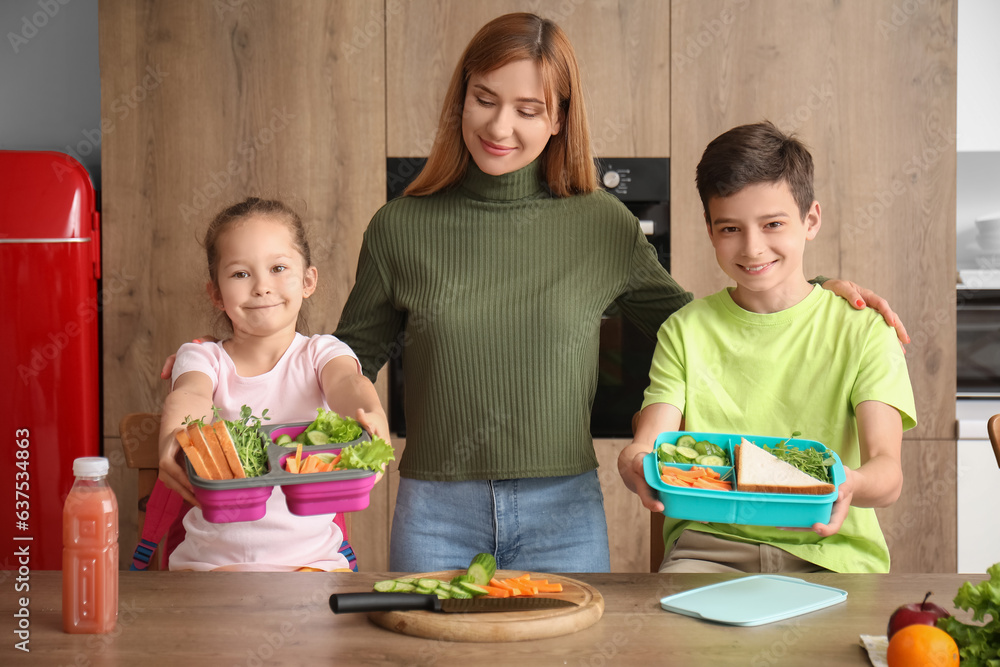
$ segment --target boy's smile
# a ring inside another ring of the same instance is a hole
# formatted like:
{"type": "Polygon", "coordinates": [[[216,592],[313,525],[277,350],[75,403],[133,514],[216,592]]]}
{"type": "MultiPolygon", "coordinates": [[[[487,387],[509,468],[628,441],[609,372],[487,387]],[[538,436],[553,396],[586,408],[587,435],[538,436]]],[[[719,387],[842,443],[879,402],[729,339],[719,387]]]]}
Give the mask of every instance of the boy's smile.
{"type": "Polygon", "coordinates": [[[781,181],[777,183],[761,183],[748,186],[727,197],[712,197],[708,204],[711,219],[707,226],[719,265],[738,285],[731,295],[735,302],[746,310],[763,313],[776,312],[791,307],[803,299],[812,288],[804,276],[802,261],[806,241],[814,239],[819,230],[821,219],[819,204],[814,201],[803,219],[787,182],[781,181]]]}

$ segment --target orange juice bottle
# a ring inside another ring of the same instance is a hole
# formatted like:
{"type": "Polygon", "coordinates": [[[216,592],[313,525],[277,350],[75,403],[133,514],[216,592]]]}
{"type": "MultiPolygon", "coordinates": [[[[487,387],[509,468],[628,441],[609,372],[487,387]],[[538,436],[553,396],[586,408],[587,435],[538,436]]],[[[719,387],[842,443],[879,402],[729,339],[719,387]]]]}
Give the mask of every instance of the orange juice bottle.
{"type": "Polygon", "coordinates": [[[65,632],[80,634],[100,634],[112,632],[116,626],[118,611],[118,510],[116,498],[106,479],[109,468],[108,459],[101,457],[84,457],[75,459],[73,466],[75,480],[64,504],[63,517],[63,628],[65,632]]]}

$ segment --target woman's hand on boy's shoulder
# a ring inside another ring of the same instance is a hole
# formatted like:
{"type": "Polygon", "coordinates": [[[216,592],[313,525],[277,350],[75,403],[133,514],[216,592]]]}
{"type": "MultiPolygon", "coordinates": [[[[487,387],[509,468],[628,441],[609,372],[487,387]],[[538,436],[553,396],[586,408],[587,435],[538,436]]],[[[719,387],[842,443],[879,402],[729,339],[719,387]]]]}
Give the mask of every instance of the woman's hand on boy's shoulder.
{"type": "Polygon", "coordinates": [[[910,339],[902,322],[892,309],[887,301],[871,290],[860,286],[851,281],[836,279],[831,279],[822,283],[822,287],[831,291],[848,301],[854,307],[859,310],[869,307],[880,313],[888,324],[896,330],[897,336],[901,344],[910,344],[910,339]]]}

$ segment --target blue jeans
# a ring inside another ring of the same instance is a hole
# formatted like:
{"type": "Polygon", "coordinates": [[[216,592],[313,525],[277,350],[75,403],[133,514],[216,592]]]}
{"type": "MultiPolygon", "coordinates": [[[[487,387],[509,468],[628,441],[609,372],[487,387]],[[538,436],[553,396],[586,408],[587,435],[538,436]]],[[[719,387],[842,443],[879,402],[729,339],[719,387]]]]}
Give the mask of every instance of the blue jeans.
{"type": "Polygon", "coordinates": [[[499,569],[545,572],[609,572],[610,566],[606,519],[597,471],[574,476],[450,482],[437,482],[400,478],[390,541],[390,570],[400,572],[426,572],[467,568],[472,557],[481,552],[494,554],[499,569]]]}

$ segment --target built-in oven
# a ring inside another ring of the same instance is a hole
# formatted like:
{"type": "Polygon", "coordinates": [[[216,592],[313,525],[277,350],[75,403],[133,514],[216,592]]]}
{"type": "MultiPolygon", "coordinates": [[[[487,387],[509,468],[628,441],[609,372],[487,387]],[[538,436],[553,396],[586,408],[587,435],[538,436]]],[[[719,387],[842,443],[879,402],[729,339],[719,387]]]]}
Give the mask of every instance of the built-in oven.
{"type": "Polygon", "coordinates": [[[957,567],[959,573],[983,573],[987,567],[1000,560],[1000,515],[996,511],[996,493],[1000,486],[1000,469],[988,439],[986,425],[991,415],[1000,414],[1000,286],[996,288],[959,289],[956,294],[957,424],[956,486],[957,490],[957,567]]]}
{"type": "MultiPolygon", "coordinates": [[[[655,342],[640,331],[613,306],[605,313],[601,323],[597,389],[591,417],[591,432],[594,437],[631,437],[631,416],[641,407],[643,392],[648,383],[648,373],[655,342]]],[[[643,230],[656,251],[659,261],[668,271],[670,266],[669,193],[669,158],[598,158],[596,162],[601,182],[605,190],[620,199],[638,219],[643,230]]],[[[405,380],[401,355],[397,355],[389,360],[389,417],[391,431],[405,436],[405,380]]],[[[387,158],[387,200],[398,197],[424,166],[426,158],[387,158]]]]}

